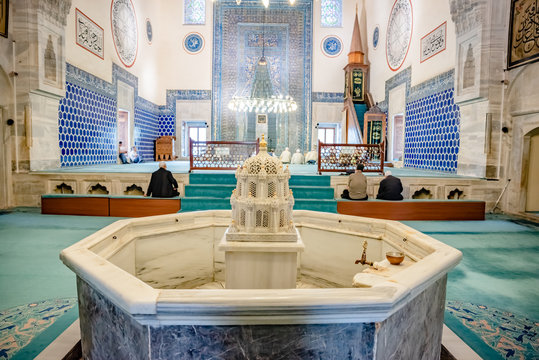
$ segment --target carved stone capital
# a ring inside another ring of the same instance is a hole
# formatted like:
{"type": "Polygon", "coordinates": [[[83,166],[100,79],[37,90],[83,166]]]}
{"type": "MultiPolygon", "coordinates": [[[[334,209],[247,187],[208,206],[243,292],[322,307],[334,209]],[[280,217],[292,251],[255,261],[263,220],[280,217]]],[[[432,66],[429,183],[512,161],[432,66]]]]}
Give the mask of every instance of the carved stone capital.
{"type": "Polygon", "coordinates": [[[57,24],[65,26],[67,23],[67,16],[70,10],[72,2],[71,0],[34,0],[36,7],[40,13],[42,15],[49,19],[52,22],[56,22],[57,24]]]}
{"type": "Polygon", "coordinates": [[[450,0],[450,12],[452,17],[452,21],[455,23],[457,36],[458,36],[478,26],[482,26],[487,18],[486,13],[488,9],[488,0],[450,0]]]}

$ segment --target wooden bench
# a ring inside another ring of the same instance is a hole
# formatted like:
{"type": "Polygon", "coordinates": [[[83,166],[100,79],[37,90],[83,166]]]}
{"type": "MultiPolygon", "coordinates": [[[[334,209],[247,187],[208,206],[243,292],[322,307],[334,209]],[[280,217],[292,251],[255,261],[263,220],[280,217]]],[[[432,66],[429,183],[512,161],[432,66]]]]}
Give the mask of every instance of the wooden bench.
{"type": "Polygon", "coordinates": [[[41,196],[41,210],[42,214],[68,215],[93,216],[134,217],[152,216],[175,213],[181,209],[181,200],[179,197],[167,198],[157,198],[138,196],[92,195],[69,194],[52,194],[41,196]]]}
{"type": "Polygon", "coordinates": [[[345,200],[337,200],[337,212],[341,214],[352,215],[382,219],[397,220],[485,220],[485,201],[461,200],[408,200],[396,201],[374,200],[363,201],[345,200]]]}

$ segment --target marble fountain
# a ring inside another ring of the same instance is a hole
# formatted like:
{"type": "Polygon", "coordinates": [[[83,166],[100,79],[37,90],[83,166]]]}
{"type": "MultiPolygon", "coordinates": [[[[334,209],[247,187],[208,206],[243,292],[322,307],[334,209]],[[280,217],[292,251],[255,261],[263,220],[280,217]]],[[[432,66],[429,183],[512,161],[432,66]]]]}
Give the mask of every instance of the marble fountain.
{"type": "Polygon", "coordinates": [[[308,211],[292,211],[293,197],[288,188],[289,174],[277,160],[269,160],[262,141],[260,152],[237,171],[238,185],[232,197],[232,210],[200,211],[117,221],[62,251],[60,258],[77,276],[83,357],[89,359],[414,359],[439,359],[440,352],[447,274],[460,261],[462,254],[457,250],[398,222],[308,211]],[[406,255],[400,266],[384,263],[385,253],[398,250],[406,255]],[[381,264],[377,269],[354,262],[361,257],[364,240],[368,243],[366,259],[381,264]]]}

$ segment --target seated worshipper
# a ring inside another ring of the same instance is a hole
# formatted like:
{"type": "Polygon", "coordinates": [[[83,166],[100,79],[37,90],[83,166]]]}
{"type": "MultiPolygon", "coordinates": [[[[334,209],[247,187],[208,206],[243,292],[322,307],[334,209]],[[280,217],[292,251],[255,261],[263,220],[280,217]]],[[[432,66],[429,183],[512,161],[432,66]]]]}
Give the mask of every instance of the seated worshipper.
{"type": "Polygon", "coordinates": [[[379,191],[378,189],[377,199],[388,200],[403,200],[403,196],[400,194],[403,190],[402,184],[400,179],[392,175],[391,171],[385,171],[385,178],[380,182],[379,191]]]}
{"type": "Polygon", "coordinates": [[[305,158],[305,162],[308,164],[316,164],[318,158],[318,154],[313,146],[313,149],[306,154],[305,158]]]}
{"type": "Polygon", "coordinates": [[[122,141],[119,141],[119,157],[123,165],[128,163],[127,153],[127,150],[122,141]]]}
{"type": "Polygon", "coordinates": [[[304,156],[300,151],[300,149],[298,149],[297,148],[296,153],[294,153],[291,159],[291,164],[303,164],[304,162],[304,156]]]}
{"type": "Polygon", "coordinates": [[[348,188],[343,191],[341,198],[345,199],[356,200],[367,200],[368,196],[366,192],[367,188],[367,178],[363,173],[364,165],[361,163],[357,165],[355,173],[351,174],[348,181],[348,188]]]}
{"type": "Polygon", "coordinates": [[[280,158],[281,162],[285,164],[290,163],[291,159],[291,152],[290,152],[288,147],[286,147],[284,151],[281,153],[280,158]]]}
{"type": "Polygon", "coordinates": [[[138,163],[142,162],[142,159],[138,153],[136,146],[133,146],[129,154],[129,158],[132,164],[133,163],[138,163]]]}
{"type": "Polygon", "coordinates": [[[166,170],[166,164],[163,160],[159,164],[159,169],[152,173],[151,179],[148,188],[147,192],[144,196],[161,197],[174,197],[179,195],[177,190],[178,186],[177,182],[172,175],[170,171],[166,170]]]}

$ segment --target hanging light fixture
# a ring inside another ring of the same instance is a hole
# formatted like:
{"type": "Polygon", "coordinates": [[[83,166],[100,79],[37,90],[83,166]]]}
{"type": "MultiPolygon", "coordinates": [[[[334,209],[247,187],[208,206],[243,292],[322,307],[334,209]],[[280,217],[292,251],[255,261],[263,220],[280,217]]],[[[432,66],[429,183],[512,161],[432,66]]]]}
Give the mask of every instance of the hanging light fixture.
{"type": "MultiPolygon", "coordinates": [[[[262,55],[257,64],[254,75],[253,84],[251,89],[250,96],[236,95],[229,101],[228,108],[233,111],[240,112],[273,113],[285,113],[297,111],[297,104],[290,95],[274,94],[269,72],[268,65],[265,55],[265,11],[264,18],[262,40],[262,55]]],[[[269,0],[262,0],[265,2],[269,2],[269,0]]]]}

